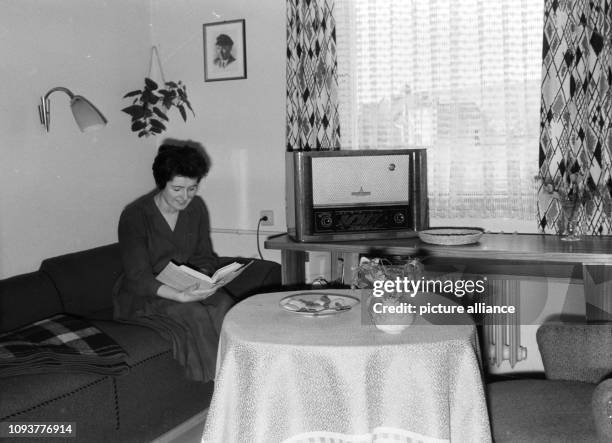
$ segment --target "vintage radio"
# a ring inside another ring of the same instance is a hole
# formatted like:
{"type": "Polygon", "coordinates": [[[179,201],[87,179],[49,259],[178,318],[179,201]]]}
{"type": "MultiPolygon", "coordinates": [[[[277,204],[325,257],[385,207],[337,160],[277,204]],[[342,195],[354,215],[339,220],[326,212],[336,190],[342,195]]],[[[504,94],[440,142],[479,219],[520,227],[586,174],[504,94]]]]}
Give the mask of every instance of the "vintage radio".
{"type": "Polygon", "coordinates": [[[422,149],[405,150],[317,151],[286,152],[286,216],[288,232],[293,239],[300,242],[334,240],[398,238],[415,236],[417,231],[428,228],[426,151],[422,149]]]}

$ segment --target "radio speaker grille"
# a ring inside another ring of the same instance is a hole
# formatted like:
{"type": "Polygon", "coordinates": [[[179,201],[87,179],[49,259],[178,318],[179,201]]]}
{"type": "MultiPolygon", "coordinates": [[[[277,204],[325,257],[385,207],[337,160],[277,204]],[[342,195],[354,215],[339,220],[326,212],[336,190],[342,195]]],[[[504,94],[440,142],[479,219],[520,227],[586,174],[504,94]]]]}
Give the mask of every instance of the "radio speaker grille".
{"type": "Polygon", "coordinates": [[[409,201],[409,156],[387,155],[375,156],[312,158],[313,206],[395,203],[409,201]]]}

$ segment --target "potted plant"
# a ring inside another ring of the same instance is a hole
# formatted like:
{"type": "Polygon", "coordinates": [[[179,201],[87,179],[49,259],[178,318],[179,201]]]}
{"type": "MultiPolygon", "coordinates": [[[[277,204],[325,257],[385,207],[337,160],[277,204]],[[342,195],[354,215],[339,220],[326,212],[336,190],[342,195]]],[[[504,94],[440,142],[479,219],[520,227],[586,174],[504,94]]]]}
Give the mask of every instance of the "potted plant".
{"type": "Polygon", "coordinates": [[[413,323],[415,319],[415,314],[409,312],[401,311],[402,306],[411,299],[404,294],[395,290],[387,291],[382,291],[382,294],[376,295],[372,289],[376,286],[375,282],[395,281],[398,279],[419,280],[423,274],[424,270],[421,262],[416,257],[399,264],[394,264],[383,258],[370,258],[362,257],[358,266],[354,268],[354,274],[351,287],[354,294],[361,292],[362,302],[366,302],[370,317],[375,327],[389,334],[398,334],[413,323]],[[389,313],[379,312],[388,310],[393,312],[389,313]],[[389,310],[389,306],[394,308],[389,310]]]}
{"type": "Polygon", "coordinates": [[[122,98],[133,98],[132,104],[121,110],[131,116],[132,125],[131,130],[138,133],[138,137],[161,134],[166,128],[165,122],[169,121],[167,114],[169,110],[173,107],[177,108],[185,122],[187,119],[187,108],[195,115],[187,96],[186,85],[180,81],[176,82],[164,82],[164,88],[160,88],[156,82],[145,76],[145,84],[143,89],[129,92],[122,98]]]}

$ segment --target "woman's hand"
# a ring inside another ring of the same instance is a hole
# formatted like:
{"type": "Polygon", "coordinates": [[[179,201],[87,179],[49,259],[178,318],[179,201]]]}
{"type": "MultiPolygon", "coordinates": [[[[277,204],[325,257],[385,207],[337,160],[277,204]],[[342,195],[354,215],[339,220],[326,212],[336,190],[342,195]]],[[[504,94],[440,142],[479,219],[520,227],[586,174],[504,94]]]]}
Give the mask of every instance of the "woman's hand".
{"type": "Polygon", "coordinates": [[[194,285],[182,291],[178,291],[166,285],[162,285],[158,288],[157,295],[164,298],[182,303],[194,302],[203,300],[215,293],[217,288],[207,289],[200,289],[198,284],[194,284],[194,285]]]}
{"type": "Polygon", "coordinates": [[[217,288],[200,289],[199,285],[195,284],[181,292],[181,302],[187,302],[200,301],[205,299],[215,293],[217,288]]]}

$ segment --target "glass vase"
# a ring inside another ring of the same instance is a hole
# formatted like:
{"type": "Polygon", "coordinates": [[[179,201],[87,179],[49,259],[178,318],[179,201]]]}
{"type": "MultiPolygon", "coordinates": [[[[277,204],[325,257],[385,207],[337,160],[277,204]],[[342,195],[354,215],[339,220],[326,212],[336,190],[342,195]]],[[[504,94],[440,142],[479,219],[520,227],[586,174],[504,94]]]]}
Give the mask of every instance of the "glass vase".
{"type": "Polygon", "coordinates": [[[410,300],[402,295],[392,294],[387,294],[382,297],[378,297],[370,296],[368,307],[372,323],[378,329],[389,334],[398,334],[415,322],[416,314],[408,310],[407,306],[410,300]]]}
{"type": "Polygon", "coordinates": [[[577,241],[581,240],[579,233],[579,215],[578,206],[577,202],[568,201],[562,203],[563,215],[563,232],[560,238],[563,241],[577,241]]]}

